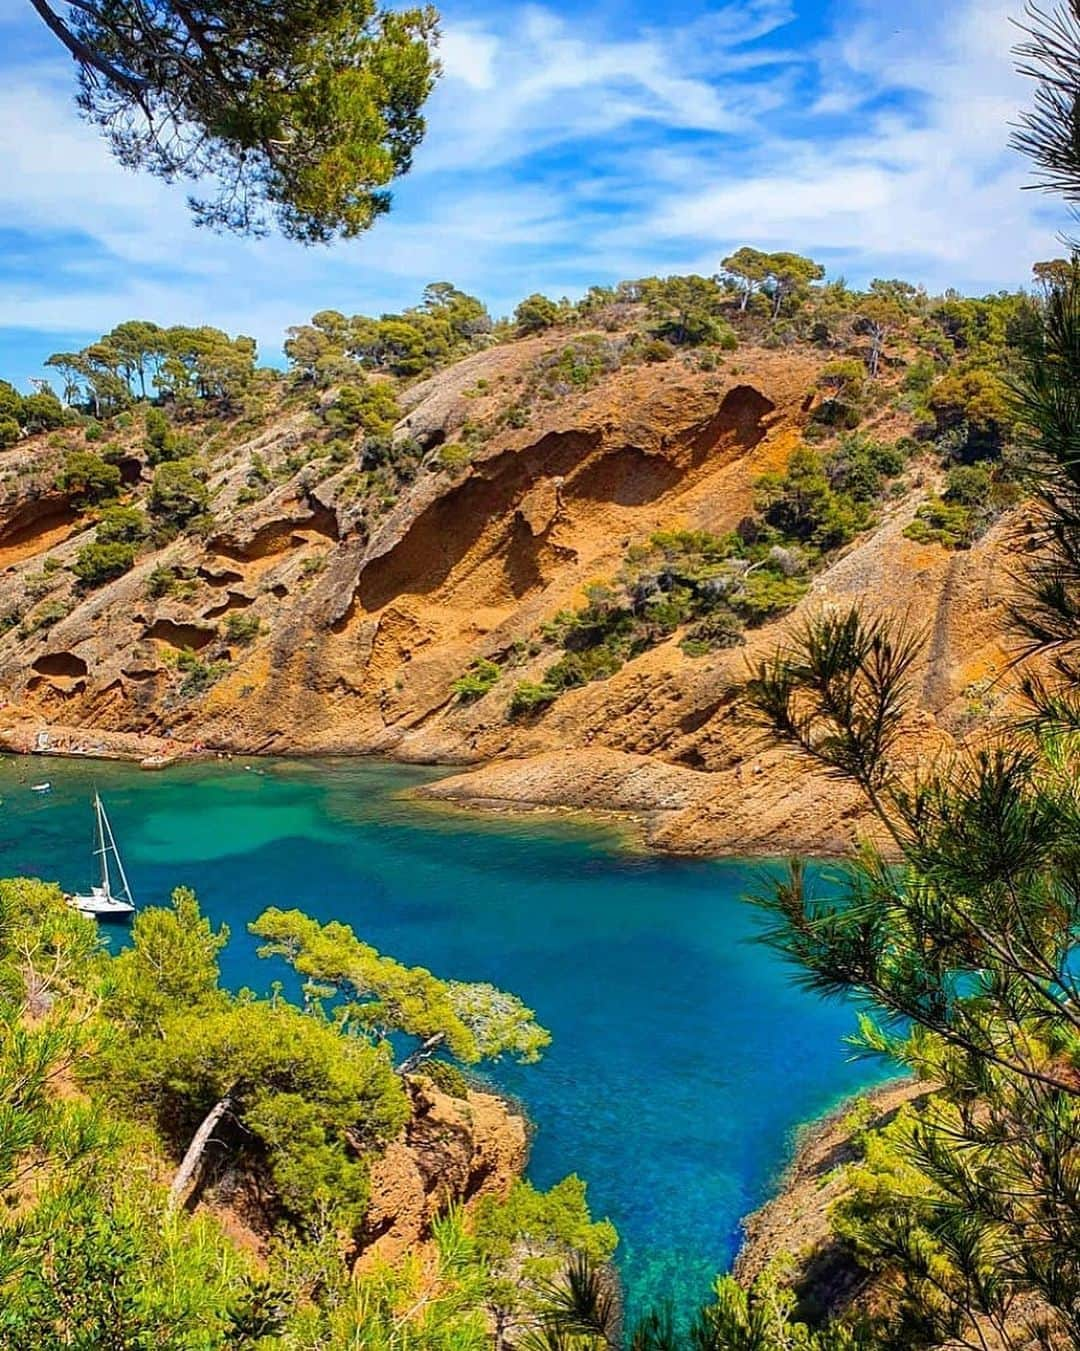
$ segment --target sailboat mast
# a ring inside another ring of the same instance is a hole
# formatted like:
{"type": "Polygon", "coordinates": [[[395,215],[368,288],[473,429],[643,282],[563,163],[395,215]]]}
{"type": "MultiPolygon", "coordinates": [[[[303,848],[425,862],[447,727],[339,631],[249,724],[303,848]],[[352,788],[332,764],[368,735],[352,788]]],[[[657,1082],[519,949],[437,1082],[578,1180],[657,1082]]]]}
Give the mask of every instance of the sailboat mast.
{"type": "Polygon", "coordinates": [[[95,791],[95,805],[98,846],[96,851],[100,857],[101,875],[101,885],[106,895],[110,894],[110,884],[108,864],[108,858],[105,835],[105,822],[104,809],[99,794],[95,791]]]}
{"type": "Polygon", "coordinates": [[[134,906],[134,901],[113,834],[112,829],[99,798],[98,801],[99,815],[103,836],[103,851],[105,847],[105,838],[107,834],[107,848],[113,855],[120,881],[122,885],[121,897],[134,906]]]}

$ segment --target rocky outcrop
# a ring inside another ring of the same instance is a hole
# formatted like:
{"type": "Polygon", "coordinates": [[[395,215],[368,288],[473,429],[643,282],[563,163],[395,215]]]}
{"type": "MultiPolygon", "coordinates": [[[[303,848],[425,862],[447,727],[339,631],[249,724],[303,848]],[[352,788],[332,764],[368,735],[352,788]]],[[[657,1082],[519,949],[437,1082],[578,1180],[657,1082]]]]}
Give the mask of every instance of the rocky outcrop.
{"type": "Polygon", "coordinates": [[[471,1090],[465,1099],[452,1097],[421,1076],[408,1082],[414,1113],[403,1130],[371,1167],[369,1207],[356,1264],[361,1271],[381,1261],[392,1262],[430,1238],[432,1221],[454,1204],[465,1204],[484,1194],[505,1195],[526,1164],[527,1134],[525,1118],[512,1112],[501,1098],[471,1090]]]}

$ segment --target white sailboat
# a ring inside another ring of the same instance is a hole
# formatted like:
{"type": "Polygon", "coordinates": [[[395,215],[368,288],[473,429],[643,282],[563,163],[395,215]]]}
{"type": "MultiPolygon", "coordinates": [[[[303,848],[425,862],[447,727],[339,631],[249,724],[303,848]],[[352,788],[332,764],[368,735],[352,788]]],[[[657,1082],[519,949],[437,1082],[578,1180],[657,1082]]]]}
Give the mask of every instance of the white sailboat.
{"type": "Polygon", "coordinates": [[[94,805],[96,816],[96,846],[94,853],[100,862],[100,884],[90,886],[89,893],[68,895],[68,903],[84,915],[100,918],[122,917],[134,913],[135,905],[109,821],[99,794],[95,792],[94,805]],[[114,893],[109,861],[110,854],[115,865],[118,893],[114,893]]]}

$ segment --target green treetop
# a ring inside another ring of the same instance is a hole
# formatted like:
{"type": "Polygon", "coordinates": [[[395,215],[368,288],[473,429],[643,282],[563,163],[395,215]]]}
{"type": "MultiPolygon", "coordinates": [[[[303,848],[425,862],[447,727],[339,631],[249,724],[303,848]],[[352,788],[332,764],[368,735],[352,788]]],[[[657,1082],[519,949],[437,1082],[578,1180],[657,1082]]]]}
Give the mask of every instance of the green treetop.
{"type": "Polygon", "coordinates": [[[442,981],[423,968],[406,967],[357,939],[350,926],[335,922],[323,925],[299,912],[270,908],[249,927],[259,937],[267,940],[259,950],[261,956],[282,956],[314,986],[328,986],[347,997],[343,1017],[379,1034],[399,1032],[418,1039],[419,1047],[406,1064],[418,1064],[418,1057],[441,1048],[468,1065],[507,1054],[522,1062],[536,1061],[551,1039],[519,999],[488,984],[442,981]]]}
{"type": "Polygon", "coordinates": [[[421,110],[439,71],[432,51],[437,38],[437,15],[432,8],[378,9],[373,0],[292,0],[271,6],[243,2],[143,5],[100,0],[59,3],[31,0],[33,7],[77,63],[80,112],[104,132],[115,155],[125,166],[145,169],[161,177],[215,181],[211,196],[189,200],[196,222],[243,233],[263,233],[272,218],[286,236],[308,243],[358,235],[389,209],[388,183],[407,170],[425,128],[421,110]]]}

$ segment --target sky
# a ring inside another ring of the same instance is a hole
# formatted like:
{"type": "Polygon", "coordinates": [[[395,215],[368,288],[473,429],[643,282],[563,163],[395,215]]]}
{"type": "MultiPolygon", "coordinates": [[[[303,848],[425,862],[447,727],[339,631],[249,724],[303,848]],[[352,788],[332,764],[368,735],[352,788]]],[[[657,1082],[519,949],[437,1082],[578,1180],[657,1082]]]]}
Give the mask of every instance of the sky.
{"type": "Polygon", "coordinates": [[[586,0],[443,5],[442,79],[428,106],[429,131],[409,175],[395,187],[393,211],[361,238],[324,247],[214,235],[190,223],[183,189],[122,169],[73,107],[73,64],[25,0],[0,0],[0,374],[24,387],[49,352],[80,346],[126,318],[216,326],[258,338],[262,360],[277,364],[285,329],[324,308],[376,314],[416,303],[426,282],[445,279],[483,298],[497,316],[533,291],[577,297],[591,284],[655,274],[718,271],[722,258],[742,244],[808,253],[853,285],[888,275],[976,294],[1026,283],[1032,260],[1060,256],[1065,214],[1051,199],[1021,190],[1030,170],[1008,146],[1009,126],[1031,95],[1009,58],[1022,0],[735,0],[731,2],[586,0]]]}

